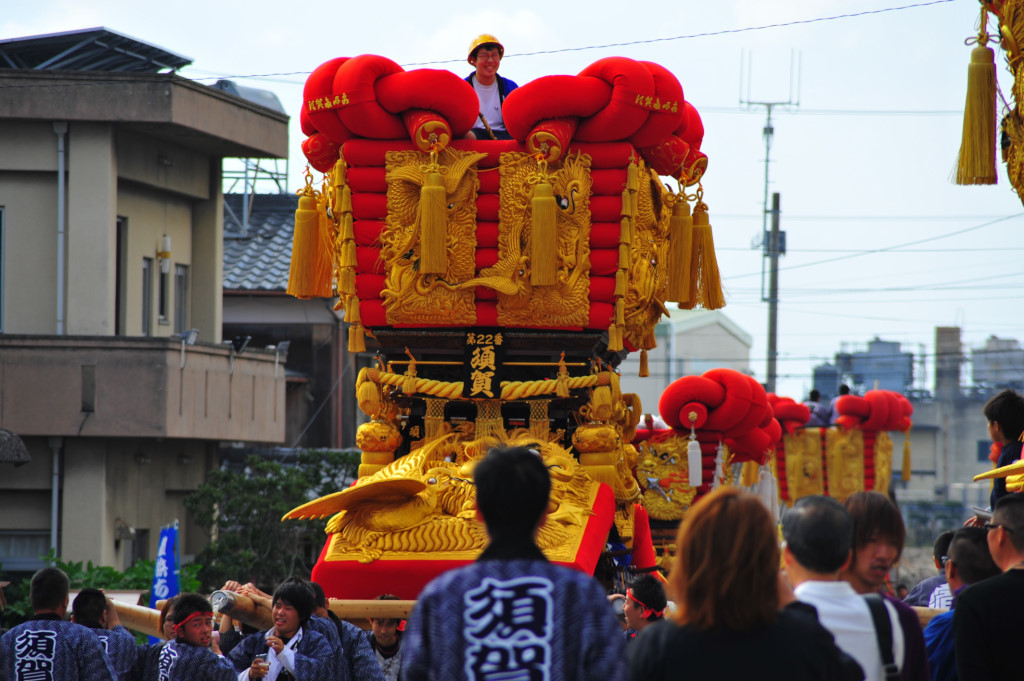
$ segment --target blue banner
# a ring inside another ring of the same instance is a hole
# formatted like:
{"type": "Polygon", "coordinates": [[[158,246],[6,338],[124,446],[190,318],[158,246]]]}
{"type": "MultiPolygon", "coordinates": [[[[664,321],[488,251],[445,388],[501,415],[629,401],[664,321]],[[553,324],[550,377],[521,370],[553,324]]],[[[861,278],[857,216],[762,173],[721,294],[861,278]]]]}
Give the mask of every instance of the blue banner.
{"type": "MultiPolygon", "coordinates": [[[[177,595],[180,591],[178,536],[178,522],[161,528],[160,540],[155,565],[150,600],[150,607],[155,609],[157,601],[167,599],[177,595]]],[[[150,636],[150,642],[159,642],[156,638],[150,636]]]]}

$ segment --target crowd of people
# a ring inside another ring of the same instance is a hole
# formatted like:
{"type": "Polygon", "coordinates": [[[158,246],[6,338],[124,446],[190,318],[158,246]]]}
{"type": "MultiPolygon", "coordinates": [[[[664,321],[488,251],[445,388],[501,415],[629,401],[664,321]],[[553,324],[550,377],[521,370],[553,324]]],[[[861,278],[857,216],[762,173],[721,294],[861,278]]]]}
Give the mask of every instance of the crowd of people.
{"type": "MultiPolygon", "coordinates": [[[[111,600],[98,589],[82,589],[71,605],[69,577],[57,567],[41,568],[30,581],[31,618],[0,637],[0,681],[309,681],[572,680],[745,679],[801,681],[999,681],[1024,678],[1016,647],[1024,625],[1014,614],[1024,608],[1024,493],[1009,493],[1004,482],[993,487],[991,512],[938,535],[932,548],[937,571],[900,598],[889,591],[888,576],[904,552],[905,524],[893,498],[875,491],[858,492],[841,501],[825,496],[802,497],[783,513],[780,526],[759,497],[735,487],[720,487],[701,497],[688,511],[678,530],[673,566],[666,579],[655,573],[638,574],[621,594],[609,594],[591,576],[549,562],[534,540],[550,509],[551,477],[536,450],[523,447],[494,447],[473,470],[477,509],[490,541],[476,562],[441,574],[420,593],[409,621],[371,617],[366,630],[332,613],[320,584],[290,577],[269,594],[252,585],[228,582],[221,588],[245,596],[272,614],[272,626],[260,632],[225,614],[216,625],[211,602],[203,595],[186,592],[166,601],[160,614],[161,642],[139,645],[123,625],[111,600]]],[[[993,441],[1001,445],[1000,466],[1019,460],[1024,429],[1024,397],[1004,390],[983,408],[993,441]]]]}
{"type": "Polygon", "coordinates": [[[0,638],[0,679],[12,681],[115,680],[164,681],[266,681],[472,679],[740,679],[935,681],[1022,678],[1014,644],[1024,627],[1001,615],[1024,605],[1024,494],[1007,494],[999,499],[988,523],[960,528],[935,543],[945,582],[929,579],[914,591],[918,602],[928,602],[945,585],[954,607],[933,617],[923,632],[917,611],[886,592],[886,579],[903,550],[904,528],[900,512],[888,495],[862,491],[841,502],[825,496],[803,497],[782,515],[781,532],[760,498],[737,488],[720,488],[699,499],[678,529],[676,559],[666,584],[651,573],[638,576],[621,595],[608,596],[592,577],[548,562],[532,539],[548,511],[550,479],[542,460],[528,448],[496,448],[476,468],[477,504],[491,541],[476,563],[442,574],[420,594],[407,631],[399,620],[373,618],[367,631],[333,615],[318,584],[294,577],[284,581],[270,594],[233,582],[223,585],[270,610],[274,624],[265,631],[249,630],[225,614],[216,630],[210,600],[199,594],[182,594],[166,602],[159,621],[165,639],[153,645],[136,645],[108,598],[95,588],[80,591],[67,621],[69,579],[59,568],[43,568],[31,580],[31,602],[36,615],[0,638]]]}

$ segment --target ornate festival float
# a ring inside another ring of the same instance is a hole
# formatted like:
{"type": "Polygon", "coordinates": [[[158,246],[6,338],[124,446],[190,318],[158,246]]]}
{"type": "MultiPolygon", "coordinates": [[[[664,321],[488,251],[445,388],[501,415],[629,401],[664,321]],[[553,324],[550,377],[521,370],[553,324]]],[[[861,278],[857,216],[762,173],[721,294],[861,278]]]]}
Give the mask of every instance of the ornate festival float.
{"type": "Polygon", "coordinates": [[[768,504],[784,500],[819,489],[885,488],[892,448],[883,431],[891,424],[872,410],[892,407],[887,397],[851,403],[847,439],[798,430],[808,419],[745,375],[723,369],[679,380],[667,390],[659,405],[669,429],[641,428],[642,408],[638,396],[622,392],[616,367],[629,352],[640,351],[643,377],[656,325],[672,302],[682,309],[718,309],[724,304],[701,180],[707,167],[701,120],[675,76],[657,64],[616,57],[601,59],[577,74],[541,77],[509,93],[501,112],[512,141],[463,139],[478,117],[478,100],[473,87],[448,70],[405,69],[383,56],[331,59],[314,70],[306,82],[300,119],[308,163],[325,176],[317,187],[308,173],[297,211],[289,293],[299,297],[337,297],[349,326],[348,351],[376,353],[357,378],[357,402],[370,421],[358,427],[359,479],[352,487],[304,504],[284,518],[325,518],[328,538],[312,576],[333,598],[366,599],[386,591],[410,600],[438,573],[476,558],[487,542],[483,526],[475,518],[472,468],[499,441],[535,447],[551,469],[553,500],[537,541],[550,560],[593,573],[609,542],[627,548],[634,568],[651,569],[656,563],[648,518],[676,523],[695,498],[717,484],[759,485],[768,504]],[[858,476],[836,468],[850,449],[859,451],[858,476]]]}

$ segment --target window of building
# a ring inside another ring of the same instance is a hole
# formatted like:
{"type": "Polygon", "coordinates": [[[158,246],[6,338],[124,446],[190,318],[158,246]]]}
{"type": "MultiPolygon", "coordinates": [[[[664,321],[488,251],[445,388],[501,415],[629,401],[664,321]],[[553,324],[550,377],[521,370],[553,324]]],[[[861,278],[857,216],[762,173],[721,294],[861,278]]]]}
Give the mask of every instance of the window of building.
{"type": "Polygon", "coordinates": [[[169,324],[169,273],[165,273],[162,268],[158,272],[158,322],[161,324],[169,324]]]}
{"type": "Polygon", "coordinates": [[[5,290],[4,277],[5,234],[4,211],[4,207],[0,205],[0,332],[2,332],[4,325],[4,316],[3,318],[5,290]]]}
{"type": "Polygon", "coordinates": [[[39,557],[48,553],[50,548],[50,537],[48,532],[37,531],[3,530],[0,534],[0,561],[3,565],[5,572],[33,572],[47,565],[39,557]]]}
{"type": "Polygon", "coordinates": [[[189,267],[186,265],[175,265],[174,296],[174,304],[175,308],[174,317],[174,332],[180,334],[189,328],[189,267]]]}
{"type": "Polygon", "coordinates": [[[986,463],[990,462],[989,455],[990,455],[992,442],[988,440],[979,440],[977,443],[977,461],[986,463]]]}
{"type": "Polygon", "coordinates": [[[126,289],[127,251],[127,219],[118,215],[116,222],[115,286],[115,334],[124,336],[127,332],[126,327],[126,289]]]}
{"type": "Polygon", "coordinates": [[[146,336],[151,335],[152,305],[152,285],[153,259],[148,257],[144,257],[142,269],[142,281],[141,292],[142,302],[141,335],[146,336]]]}

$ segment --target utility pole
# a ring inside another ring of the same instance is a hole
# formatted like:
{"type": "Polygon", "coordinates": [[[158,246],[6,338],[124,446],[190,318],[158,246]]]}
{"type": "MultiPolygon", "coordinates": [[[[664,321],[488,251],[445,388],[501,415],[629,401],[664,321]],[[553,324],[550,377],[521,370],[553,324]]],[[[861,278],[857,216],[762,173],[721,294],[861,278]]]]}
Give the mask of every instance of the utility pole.
{"type": "Polygon", "coordinates": [[[752,246],[763,246],[763,255],[770,263],[768,270],[769,290],[765,292],[766,267],[762,266],[761,289],[762,302],[769,303],[767,370],[765,385],[768,392],[775,392],[777,377],[777,348],[778,332],[777,325],[778,303],[778,257],[785,254],[785,232],[779,230],[780,207],[780,193],[773,193],[772,210],[768,209],[768,195],[770,180],[770,169],[771,149],[774,133],[772,114],[775,107],[799,107],[799,90],[800,68],[798,56],[794,53],[791,57],[789,98],[785,101],[751,101],[749,93],[752,69],[749,55],[746,70],[747,98],[743,99],[743,57],[741,56],[741,89],[740,103],[746,106],[764,106],[766,111],[766,121],[763,131],[765,143],[765,157],[762,232],[760,242],[752,246]],[[796,76],[797,96],[793,97],[794,72],[796,76]],[[767,224],[769,213],[772,217],[772,225],[770,233],[767,224]]]}
{"type": "Polygon", "coordinates": [[[778,297],[779,279],[778,264],[780,255],[785,253],[785,232],[780,231],[780,194],[776,192],[772,194],[771,225],[771,232],[767,235],[765,250],[770,261],[769,290],[767,301],[769,306],[768,325],[768,346],[766,391],[771,392],[776,392],[777,366],[778,310],[778,297]]]}

